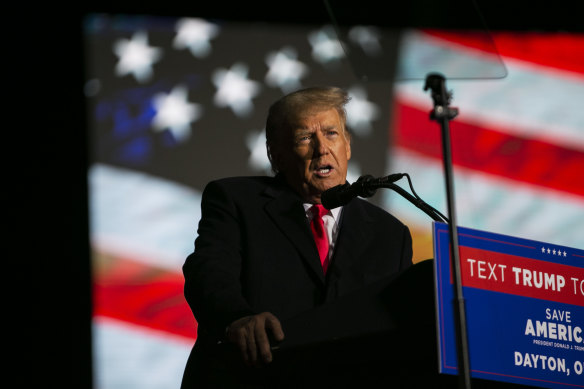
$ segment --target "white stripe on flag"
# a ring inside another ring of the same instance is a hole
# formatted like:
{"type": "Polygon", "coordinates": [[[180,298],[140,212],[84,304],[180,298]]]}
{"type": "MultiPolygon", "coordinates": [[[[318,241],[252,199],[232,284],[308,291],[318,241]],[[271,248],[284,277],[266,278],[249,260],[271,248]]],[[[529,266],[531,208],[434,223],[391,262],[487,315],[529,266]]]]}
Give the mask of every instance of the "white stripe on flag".
{"type": "MultiPolygon", "coordinates": [[[[412,29],[403,31],[398,54],[399,58],[396,75],[396,80],[409,80],[418,79],[423,81],[428,73],[435,72],[444,75],[447,79],[456,78],[481,78],[499,78],[505,76],[505,67],[498,55],[469,48],[456,43],[435,37],[422,31],[412,29]]],[[[485,42],[491,38],[485,33],[483,33],[485,42]]],[[[493,53],[496,46],[492,45],[493,53]]]]}
{"type": "MultiPolygon", "coordinates": [[[[446,80],[446,88],[453,93],[451,106],[459,108],[459,116],[455,119],[497,129],[503,129],[518,136],[539,140],[575,149],[584,150],[584,111],[581,106],[584,99],[584,75],[539,66],[515,59],[504,57],[504,62],[509,74],[505,79],[493,80],[446,80]]],[[[423,91],[424,80],[400,82],[396,83],[395,92],[400,102],[418,109],[430,111],[434,106],[429,91],[423,91]]]]}
{"type": "Polygon", "coordinates": [[[201,194],[193,189],[143,173],[98,164],[91,167],[89,174],[90,190],[90,226],[92,246],[95,250],[132,258],[154,265],[179,271],[187,255],[193,251],[197,228],[200,217],[200,206],[201,194]]]}
{"type": "MultiPolygon", "coordinates": [[[[577,248],[584,248],[584,201],[582,197],[544,189],[526,184],[504,179],[457,167],[454,171],[455,180],[454,185],[458,225],[460,226],[577,248]]],[[[416,193],[426,202],[447,216],[447,211],[444,176],[442,162],[401,148],[394,148],[389,153],[390,165],[387,170],[394,172],[407,172],[410,176],[416,193]]],[[[431,232],[431,218],[392,190],[383,190],[383,203],[385,208],[408,224],[413,223],[431,232]]],[[[410,191],[405,178],[397,183],[403,188],[410,191]]]]}
{"type": "Polygon", "coordinates": [[[180,389],[180,384],[187,359],[193,344],[193,340],[158,332],[124,322],[102,317],[94,317],[93,333],[95,389],[173,389],[180,389]]]}

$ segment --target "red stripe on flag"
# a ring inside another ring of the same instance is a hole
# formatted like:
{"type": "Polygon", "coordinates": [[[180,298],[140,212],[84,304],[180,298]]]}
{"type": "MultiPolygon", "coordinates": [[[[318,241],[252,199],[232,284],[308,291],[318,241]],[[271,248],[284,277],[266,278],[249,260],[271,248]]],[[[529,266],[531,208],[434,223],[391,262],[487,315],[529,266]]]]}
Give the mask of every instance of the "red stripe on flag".
{"type": "MultiPolygon", "coordinates": [[[[577,195],[584,196],[584,181],[581,177],[584,165],[584,152],[536,140],[519,137],[508,133],[503,129],[486,128],[456,119],[450,123],[453,164],[470,169],[577,195]]],[[[423,111],[398,102],[394,109],[395,144],[403,148],[409,149],[432,158],[442,159],[442,147],[439,123],[429,120],[429,111],[423,111]]]]}
{"type": "Polygon", "coordinates": [[[116,259],[113,266],[93,280],[94,315],[106,316],[138,325],[196,339],[196,323],[183,295],[184,280],[180,274],[163,271],[130,260],[116,259]]]}
{"type": "Polygon", "coordinates": [[[437,30],[425,30],[429,35],[475,49],[491,53],[495,50],[503,57],[513,58],[545,66],[584,74],[584,34],[561,32],[539,32],[535,31],[517,32],[492,32],[489,37],[486,32],[457,32],[437,30]]]}

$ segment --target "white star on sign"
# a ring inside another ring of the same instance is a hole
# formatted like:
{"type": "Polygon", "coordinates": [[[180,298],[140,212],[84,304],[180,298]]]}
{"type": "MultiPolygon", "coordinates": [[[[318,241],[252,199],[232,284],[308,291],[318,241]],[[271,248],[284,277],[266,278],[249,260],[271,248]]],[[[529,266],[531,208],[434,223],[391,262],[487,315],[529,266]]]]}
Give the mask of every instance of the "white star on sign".
{"type": "Polygon", "coordinates": [[[215,104],[220,107],[224,107],[229,106],[238,117],[244,117],[249,115],[253,110],[252,98],[258,94],[260,89],[260,83],[247,79],[248,70],[246,65],[239,63],[235,63],[229,70],[223,69],[218,69],[213,73],[212,78],[214,84],[218,90],[215,94],[214,99],[215,104]]]}
{"type": "Polygon", "coordinates": [[[248,162],[249,165],[253,170],[262,171],[269,173],[271,170],[271,165],[269,160],[267,156],[266,143],[265,129],[260,131],[253,131],[247,134],[246,139],[246,144],[250,152],[250,156],[248,162]]]}
{"type": "Polygon", "coordinates": [[[182,49],[189,48],[190,52],[196,57],[201,58],[208,56],[211,50],[210,40],[219,34],[219,27],[216,25],[199,18],[182,18],[177,22],[176,27],[177,34],[173,41],[173,47],[176,49],[182,49]]]}
{"type": "Polygon", "coordinates": [[[162,49],[149,46],[146,32],[142,31],[138,31],[132,36],[131,40],[123,39],[115,41],[113,51],[119,57],[119,61],[116,65],[115,69],[116,75],[121,76],[132,73],[136,80],[141,83],[148,81],[152,76],[152,65],[162,57],[162,49]]]}
{"type": "Polygon", "coordinates": [[[346,107],[347,117],[347,125],[358,135],[362,136],[370,134],[372,129],[371,121],[377,119],[379,115],[379,108],[373,103],[367,100],[367,92],[361,87],[352,87],[348,92],[351,99],[346,107]]]}
{"type": "Polygon", "coordinates": [[[312,55],[313,59],[320,63],[325,64],[332,62],[337,62],[339,59],[344,57],[344,52],[340,42],[339,42],[333,29],[331,26],[325,26],[320,30],[309,33],[308,39],[312,47],[312,55]]]}
{"type": "Polygon", "coordinates": [[[382,49],[379,40],[379,33],[376,29],[372,27],[360,26],[356,26],[351,28],[349,32],[349,39],[361,47],[366,54],[370,56],[376,56],[382,53],[382,49]]]}
{"type": "Polygon", "coordinates": [[[201,115],[202,109],[199,104],[188,103],[187,98],[187,91],[186,87],[179,85],[172,89],[169,94],[163,93],[159,93],[153,97],[153,104],[156,111],[156,114],[152,121],[152,125],[155,131],[161,131],[167,129],[171,132],[177,141],[182,141],[187,140],[191,133],[190,123],[197,120],[201,115]]]}
{"type": "Polygon", "coordinates": [[[266,57],[266,63],[269,68],[269,70],[265,78],[266,83],[273,87],[279,87],[285,94],[294,90],[299,89],[301,85],[299,80],[308,73],[308,67],[301,62],[297,61],[297,52],[291,47],[284,47],[278,52],[271,52],[266,57]]]}

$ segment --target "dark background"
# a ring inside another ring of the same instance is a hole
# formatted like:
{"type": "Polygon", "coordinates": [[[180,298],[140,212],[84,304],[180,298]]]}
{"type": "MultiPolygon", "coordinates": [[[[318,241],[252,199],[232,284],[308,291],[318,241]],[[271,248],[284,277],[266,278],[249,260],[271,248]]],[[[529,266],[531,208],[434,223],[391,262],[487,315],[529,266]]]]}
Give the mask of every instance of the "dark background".
{"type": "MultiPolygon", "coordinates": [[[[25,298],[16,304],[24,311],[15,314],[24,323],[29,323],[21,337],[27,340],[16,349],[24,355],[16,355],[16,361],[26,372],[17,376],[18,387],[33,387],[32,381],[49,388],[91,388],[91,276],[87,219],[87,138],[85,121],[82,24],[83,15],[99,12],[108,13],[193,16],[231,20],[291,23],[325,23],[330,21],[325,5],[321,1],[267,2],[244,2],[198,1],[153,3],[122,0],[114,4],[100,1],[90,1],[68,8],[64,6],[19,7],[20,11],[8,13],[6,18],[3,62],[13,71],[5,71],[7,83],[13,90],[14,98],[6,108],[11,116],[18,115],[19,126],[8,125],[5,131],[11,139],[6,144],[6,153],[12,162],[6,170],[14,174],[16,208],[9,202],[9,213],[14,213],[16,223],[9,236],[9,243],[22,259],[16,261],[23,266],[18,273],[19,295],[25,298]],[[12,231],[19,238],[12,243],[12,231]],[[26,137],[32,131],[35,137],[26,137]]],[[[575,19],[581,12],[576,1],[558,0],[549,2],[520,0],[496,1],[476,0],[487,27],[492,30],[533,30],[582,32],[582,27],[575,19]]],[[[451,10],[447,15],[428,15],[410,11],[410,21],[415,25],[417,17],[441,25],[462,22],[464,17],[451,10]]],[[[386,12],[398,13],[400,6],[389,2],[374,2],[376,15],[383,3],[389,4],[386,12]]]]}

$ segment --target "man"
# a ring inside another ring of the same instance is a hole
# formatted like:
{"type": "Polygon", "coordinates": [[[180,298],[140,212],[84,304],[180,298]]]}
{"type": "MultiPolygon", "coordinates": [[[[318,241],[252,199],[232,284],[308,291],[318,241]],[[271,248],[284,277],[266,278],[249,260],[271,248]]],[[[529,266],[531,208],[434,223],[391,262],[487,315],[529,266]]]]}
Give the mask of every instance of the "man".
{"type": "Polygon", "coordinates": [[[231,344],[236,346],[245,364],[251,367],[269,364],[272,360],[271,346],[285,338],[282,321],[356,291],[384,277],[403,271],[412,264],[412,244],[409,229],[390,214],[362,199],[355,199],[346,205],[332,210],[323,217],[327,235],[321,258],[309,226],[314,217],[313,204],[321,204],[321,195],[326,190],[346,182],[347,167],[351,154],[351,138],[346,126],[345,106],[349,99],[346,92],[336,87],[315,87],[301,90],[285,96],[270,107],[266,125],[267,151],[276,177],[237,177],[218,180],[207,184],[202,197],[202,214],[194,251],[184,263],[185,295],[198,323],[198,337],[183,377],[183,388],[204,386],[204,376],[209,386],[222,377],[222,373],[212,373],[221,357],[217,351],[218,345],[231,344]]]}

